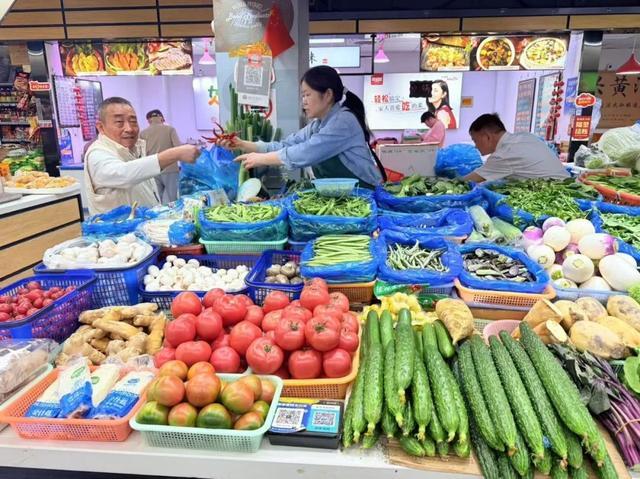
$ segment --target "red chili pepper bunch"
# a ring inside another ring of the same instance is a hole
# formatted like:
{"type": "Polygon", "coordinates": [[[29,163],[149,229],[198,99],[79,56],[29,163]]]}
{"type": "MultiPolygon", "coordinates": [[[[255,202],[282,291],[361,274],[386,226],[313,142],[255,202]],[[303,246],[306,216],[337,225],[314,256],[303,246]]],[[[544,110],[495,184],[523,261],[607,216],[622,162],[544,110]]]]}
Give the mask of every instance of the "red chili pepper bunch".
{"type": "Polygon", "coordinates": [[[215,122],[214,127],[212,132],[214,137],[209,137],[203,136],[202,138],[210,143],[217,143],[220,141],[229,141],[233,142],[237,137],[237,132],[226,133],[224,129],[219,123],[215,122]]]}

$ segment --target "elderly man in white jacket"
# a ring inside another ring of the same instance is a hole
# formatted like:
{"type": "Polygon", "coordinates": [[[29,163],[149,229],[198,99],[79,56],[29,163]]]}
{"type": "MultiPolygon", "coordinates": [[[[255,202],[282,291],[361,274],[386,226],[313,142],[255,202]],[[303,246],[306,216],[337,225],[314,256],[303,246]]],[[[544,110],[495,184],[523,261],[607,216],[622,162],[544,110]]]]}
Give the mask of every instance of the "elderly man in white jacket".
{"type": "Polygon", "coordinates": [[[135,202],[144,206],[153,206],[160,203],[154,179],[166,168],[178,162],[193,163],[199,155],[199,149],[192,145],[183,145],[168,149],[158,154],[146,156],[145,142],[139,138],[139,127],[135,111],[129,101],[118,97],[110,97],[100,105],[97,126],[99,133],[98,139],[89,147],[85,157],[85,182],[90,214],[103,213],[121,205],[135,202]]]}

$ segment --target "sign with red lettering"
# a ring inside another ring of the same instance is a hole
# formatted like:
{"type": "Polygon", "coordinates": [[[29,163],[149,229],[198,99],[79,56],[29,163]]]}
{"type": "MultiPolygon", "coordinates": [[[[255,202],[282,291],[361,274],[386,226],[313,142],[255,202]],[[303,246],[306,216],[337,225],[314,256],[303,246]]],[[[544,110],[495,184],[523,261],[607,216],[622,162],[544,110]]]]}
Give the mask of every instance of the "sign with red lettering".
{"type": "Polygon", "coordinates": [[[596,97],[593,95],[589,93],[581,93],[581,94],[577,96],[575,100],[575,104],[577,107],[584,108],[590,107],[596,104],[596,97]]]}
{"type": "Polygon", "coordinates": [[[591,124],[591,115],[577,115],[574,120],[573,130],[571,135],[573,140],[581,141],[588,140],[590,136],[591,124]]]}
{"type": "Polygon", "coordinates": [[[51,83],[49,82],[31,81],[29,81],[29,88],[31,92],[39,92],[50,91],[51,89],[51,83]]]}
{"type": "Polygon", "coordinates": [[[384,82],[383,81],[383,74],[379,73],[378,73],[371,75],[371,82],[370,82],[372,86],[382,86],[384,82]]]}

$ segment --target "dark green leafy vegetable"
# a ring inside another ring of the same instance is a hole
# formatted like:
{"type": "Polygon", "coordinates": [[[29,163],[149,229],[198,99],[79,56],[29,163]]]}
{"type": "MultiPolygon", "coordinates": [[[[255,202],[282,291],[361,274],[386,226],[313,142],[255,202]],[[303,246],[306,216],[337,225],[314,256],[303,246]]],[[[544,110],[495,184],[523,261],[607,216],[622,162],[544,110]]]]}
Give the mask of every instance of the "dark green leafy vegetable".
{"type": "Polygon", "coordinates": [[[609,187],[619,192],[623,192],[637,195],[640,194],[640,178],[637,176],[617,176],[595,175],[589,177],[589,181],[595,183],[609,187]]]}
{"type": "MultiPolygon", "coordinates": [[[[603,229],[610,234],[624,241],[634,247],[640,250],[640,216],[632,216],[624,214],[610,213],[601,213],[600,216],[603,222],[603,229]]],[[[640,190],[637,191],[640,195],[640,190]]]]}
{"type": "Polygon", "coordinates": [[[412,175],[396,183],[386,183],[384,187],[386,191],[398,197],[424,196],[439,195],[458,195],[468,193],[471,189],[468,183],[462,181],[439,178],[423,177],[419,175],[412,175]]]}

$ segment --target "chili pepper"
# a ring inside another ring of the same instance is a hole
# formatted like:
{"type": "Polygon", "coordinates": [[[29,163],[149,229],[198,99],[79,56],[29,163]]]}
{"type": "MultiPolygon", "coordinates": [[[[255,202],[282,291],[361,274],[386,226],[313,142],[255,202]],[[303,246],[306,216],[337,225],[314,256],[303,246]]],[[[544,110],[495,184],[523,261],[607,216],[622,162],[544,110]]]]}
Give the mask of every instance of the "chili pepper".
{"type": "Polygon", "coordinates": [[[202,138],[206,140],[210,143],[217,143],[220,141],[229,141],[233,143],[237,136],[236,132],[227,133],[224,129],[218,122],[214,122],[213,137],[202,136],[202,138]]]}

